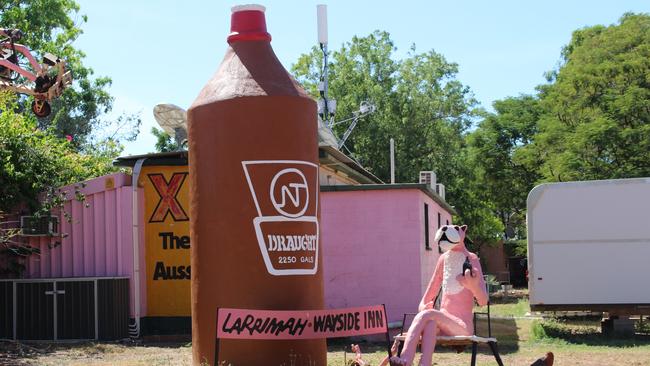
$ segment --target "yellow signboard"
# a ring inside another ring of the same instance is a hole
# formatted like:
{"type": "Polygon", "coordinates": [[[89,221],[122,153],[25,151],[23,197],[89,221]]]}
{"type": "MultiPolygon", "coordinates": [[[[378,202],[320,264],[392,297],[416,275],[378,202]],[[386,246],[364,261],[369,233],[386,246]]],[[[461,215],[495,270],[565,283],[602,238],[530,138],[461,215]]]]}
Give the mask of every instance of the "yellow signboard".
{"type": "Polygon", "coordinates": [[[147,316],[190,316],[191,312],[190,301],[190,246],[189,223],[189,189],[188,166],[143,166],[139,180],[139,186],[144,187],[145,255],[146,266],[147,316]]]}

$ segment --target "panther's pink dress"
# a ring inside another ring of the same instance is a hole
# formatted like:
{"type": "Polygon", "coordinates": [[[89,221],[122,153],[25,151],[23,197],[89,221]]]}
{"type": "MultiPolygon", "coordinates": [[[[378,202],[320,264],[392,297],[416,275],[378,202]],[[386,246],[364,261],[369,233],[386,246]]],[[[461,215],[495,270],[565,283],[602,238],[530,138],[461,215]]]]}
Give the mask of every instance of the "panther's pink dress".
{"type": "Polygon", "coordinates": [[[412,365],[418,342],[421,338],[421,346],[422,356],[420,360],[420,365],[431,365],[437,335],[445,335],[452,336],[473,334],[473,311],[474,297],[481,306],[487,303],[487,296],[481,268],[478,258],[474,253],[468,252],[463,243],[464,235],[463,231],[461,241],[451,249],[440,256],[428,287],[420,303],[419,312],[414,319],[409,329],[400,358],[395,360],[404,365],[412,365]],[[439,310],[433,309],[433,301],[442,286],[442,293],[441,305],[439,310]],[[468,256],[472,266],[473,276],[467,271],[463,277],[463,264],[468,256]]]}

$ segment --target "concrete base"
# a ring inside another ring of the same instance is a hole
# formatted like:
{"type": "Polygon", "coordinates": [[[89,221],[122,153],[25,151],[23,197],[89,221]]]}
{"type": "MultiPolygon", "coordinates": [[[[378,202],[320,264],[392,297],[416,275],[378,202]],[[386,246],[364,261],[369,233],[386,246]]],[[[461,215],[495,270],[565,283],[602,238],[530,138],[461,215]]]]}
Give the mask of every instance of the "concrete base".
{"type": "Polygon", "coordinates": [[[607,318],[603,318],[601,322],[601,330],[603,335],[612,336],[612,335],[619,336],[633,336],[635,333],[635,320],[630,319],[628,316],[619,316],[611,315],[607,318]]]}

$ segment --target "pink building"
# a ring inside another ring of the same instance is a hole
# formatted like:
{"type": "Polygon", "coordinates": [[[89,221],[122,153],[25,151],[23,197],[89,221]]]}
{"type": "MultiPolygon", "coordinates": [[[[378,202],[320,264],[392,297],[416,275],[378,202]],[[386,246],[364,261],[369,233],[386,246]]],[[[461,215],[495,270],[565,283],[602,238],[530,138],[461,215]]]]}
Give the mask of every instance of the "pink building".
{"type": "Polygon", "coordinates": [[[434,269],[439,254],[437,246],[432,241],[438,226],[450,223],[453,209],[425,184],[371,184],[359,185],[321,186],[321,212],[326,306],[332,308],[385,303],[390,322],[400,321],[404,313],[417,311],[417,307],[434,269]]]}
{"type": "Polygon", "coordinates": [[[70,216],[69,223],[62,214],[58,215],[59,233],[65,233],[64,237],[33,236],[29,238],[30,245],[41,248],[41,255],[28,256],[24,278],[62,278],[85,277],[133,277],[133,243],[132,229],[134,224],[133,220],[131,175],[117,173],[96,178],[84,183],[85,187],[76,186],[85,196],[84,202],[73,200],[75,185],[61,188],[69,194],[63,208],[70,216]]]}
{"type": "MultiPolygon", "coordinates": [[[[55,224],[48,235],[19,237],[15,239],[40,251],[25,258],[22,279],[0,279],[0,325],[0,338],[8,339],[45,340],[80,339],[117,339],[127,337],[129,333],[129,319],[135,312],[134,263],[133,228],[138,226],[139,218],[134,219],[132,203],[134,194],[130,175],[117,173],[62,188],[67,198],[62,211],[56,210],[52,213],[55,224]],[[85,194],[85,201],[74,200],[76,191],[85,194]],[[62,213],[69,214],[69,221],[62,213]]],[[[141,190],[136,190],[135,194],[142,194],[141,190]]],[[[136,230],[136,236],[141,234],[136,230]]]]}

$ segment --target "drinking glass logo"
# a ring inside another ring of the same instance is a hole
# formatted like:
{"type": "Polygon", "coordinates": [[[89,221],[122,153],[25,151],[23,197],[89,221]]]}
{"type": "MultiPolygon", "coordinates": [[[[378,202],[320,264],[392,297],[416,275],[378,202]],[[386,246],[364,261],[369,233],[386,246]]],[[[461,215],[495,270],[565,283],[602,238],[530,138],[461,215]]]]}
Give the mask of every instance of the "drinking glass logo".
{"type": "Polygon", "coordinates": [[[307,209],[309,202],[309,194],[307,181],[304,175],[300,170],[293,168],[284,169],[275,175],[271,183],[270,191],[270,195],[273,205],[278,212],[283,215],[292,218],[296,218],[302,216],[307,209]],[[297,211],[297,213],[292,213],[288,211],[297,211]],[[278,185],[280,189],[276,189],[278,185]]]}
{"type": "Polygon", "coordinates": [[[268,272],[273,275],[312,275],[317,272],[318,262],[318,243],[319,229],[317,217],[318,191],[318,166],[311,162],[287,160],[264,160],[260,161],[242,161],[244,173],[251,192],[258,216],[253,219],[253,225],[260,250],[268,272]]]}

